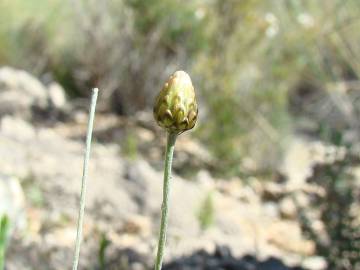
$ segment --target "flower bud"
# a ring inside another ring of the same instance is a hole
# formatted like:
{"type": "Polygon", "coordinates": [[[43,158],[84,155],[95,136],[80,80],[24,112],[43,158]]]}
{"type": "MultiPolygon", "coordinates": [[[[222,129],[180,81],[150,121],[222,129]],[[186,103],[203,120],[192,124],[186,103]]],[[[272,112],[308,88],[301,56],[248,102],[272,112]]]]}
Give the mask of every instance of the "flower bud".
{"type": "Polygon", "coordinates": [[[153,113],[155,119],[160,126],[173,133],[181,133],[194,127],[197,119],[198,111],[195,95],[194,87],[188,74],[183,71],[176,71],[164,85],[163,89],[160,92],[156,99],[153,113]]]}

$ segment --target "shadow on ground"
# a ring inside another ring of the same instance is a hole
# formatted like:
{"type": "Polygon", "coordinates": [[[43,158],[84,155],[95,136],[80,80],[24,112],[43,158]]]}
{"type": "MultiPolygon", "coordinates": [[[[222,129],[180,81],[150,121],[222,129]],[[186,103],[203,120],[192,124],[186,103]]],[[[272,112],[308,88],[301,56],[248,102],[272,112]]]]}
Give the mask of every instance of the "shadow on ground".
{"type": "MultiPolygon", "coordinates": [[[[231,253],[228,247],[222,247],[217,247],[214,253],[209,253],[203,250],[200,250],[188,256],[178,258],[164,265],[162,270],[307,270],[301,267],[291,267],[286,265],[278,258],[271,257],[263,261],[260,261],[255,257],[251,255],[246,255],[237,259],[231,253]]],[[[105,269],[123,270],[148,269],[153,269],[144,260],[142,256],[131,250],[122,250],[121,255],[113,258],[113,260],[108,261],[109,263],[105,269]],[[147,266],[143,265],[147,264],[147,266]]]]}
{"type": "MultiPolygon", "coordinates": [[[[237,258],[232,255],[230,249],[226,246],[218,246],[212,254],[201,249],[187,256],[180,257],[164,264],[162,270],[307,270],[301,267],[293,267],[288,266],[278,258],[271,257],[261,261],[252,255],[247,255],[237,258]]],[[[14,240],[8,251],[8,258],[5,270],[36,269],[37,270],[53,270],[64,269],[64,265],[70,266],[72,259],[73,249],[56,249],[34,244],[25,246],[14,240]]],[[[88,252],[84,252],[80,260],[81,265],[80,269],[95,270],[153,270],[153,260],[155,259],[147,254],[140,254],[131,248],[119,249],[109,246],[109,250],[102,252],[93,250],[88,252]]]]}
{"type": "Polygon", "coordinates": [[[289,267],[284,264],[281,260],[277,258],[271,257],[263,261],[260,261],[255,257],[251,255],[246,255],[240,258],[236,258],[232,255],[230,250],[226,247],[218,247],[213,254],[209,254],[208,252],[201,250],[191,255],[186,257],[182,257],[171,262],[165,265],[163,269],[170,270],[201,270],[199,269],[208,270],[278,270],[306,270],[300,267],[289,267]]]}

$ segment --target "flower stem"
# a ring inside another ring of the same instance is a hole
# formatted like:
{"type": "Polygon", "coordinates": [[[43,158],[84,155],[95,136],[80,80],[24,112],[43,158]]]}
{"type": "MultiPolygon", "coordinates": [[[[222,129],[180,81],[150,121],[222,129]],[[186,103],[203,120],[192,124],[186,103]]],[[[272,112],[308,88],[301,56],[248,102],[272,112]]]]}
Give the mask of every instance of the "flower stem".
{"type": "Polygon", "coordinates": [[[85,208],[85,202],[87,182],[88,169],[88,165],[90,157],[91,144],[93,125],[95,114],[96,103],[98,94],[98,89],[94,88],[92,93],[91,102],[89,113],[89,117],[87,133],[86,140],[86,148],[84,156],[83,170],[81,186],[80,207],[78,216],[77,233],[76,239],[74,256],[73,265],[73,270],[77,270],[78,266],[79,259],[80,253],[80,248],[82,240],[82,235],[83,223],[85,208]]]}
{"type": "Polygon", "coordinates": [[[172,162],[175,145],[177,134],[169,132],[168,134],[166,150],[165,159],[164,177],[163,188],[163,200],[161,208],[161,220],[158,247],[155,266],[155,270],[161,270],[163,258],[166,239],[166,235],[168,219],[168,207],[170,187],[172,162]]]}
{"type": "Polygon", "coordinates": [[[1,217],[0,218],[0,270],[4,270],[5,266],[5,255],[7,243],[8,234],[9,226],[9,220],[7,216],[5,215],[1,217]]]}

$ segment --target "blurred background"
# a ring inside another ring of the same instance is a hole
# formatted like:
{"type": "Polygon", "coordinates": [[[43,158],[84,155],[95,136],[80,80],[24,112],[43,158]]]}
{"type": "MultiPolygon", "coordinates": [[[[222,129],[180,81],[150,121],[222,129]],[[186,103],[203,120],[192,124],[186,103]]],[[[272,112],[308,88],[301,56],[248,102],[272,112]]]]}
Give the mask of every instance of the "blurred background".
{"type": "Polygon", "coordinates": [[[199,119],[195,129],[180,136],[176,147],[168,240],[164,269],[314,269],[360,269],[359,185],[360,181],[360,31],[360,3],[356,0],[331,0],[323,1],[301,0],[194,0],[190,1],[178,0],[0,0],[0,216],[0,250],[6,250],[6,270],[70,269],[72,261],[89,98],[92,86],[100,89],[94,133],[82,254],[80,261],[80,269],[151,269],[154,260],[160,213],[165,132],[157,127],[152,116],[153,100],[166,80],[175,70],[184,69],[191,75],[199,103],[199,119]]]}

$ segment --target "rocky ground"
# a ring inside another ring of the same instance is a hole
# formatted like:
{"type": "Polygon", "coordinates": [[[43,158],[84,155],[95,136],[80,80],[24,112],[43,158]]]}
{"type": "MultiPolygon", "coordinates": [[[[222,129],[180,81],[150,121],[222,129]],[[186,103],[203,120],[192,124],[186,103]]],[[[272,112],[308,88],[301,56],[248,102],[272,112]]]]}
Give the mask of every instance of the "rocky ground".
{"type": "MultiPolygon", "coordinates": [[[[297,204],[305,206],[309,203],[308,192],[314,188],[306,183],[314,163],[324,162],[342,155],[342,149],[330,150],[317,142],[309,142],[300,138],[293,140],[279,170],[283,176],[280,180],[264,182],[257,178],[245,179],[216,179],[200,167],[211,162],[211,156],[202,145],[192,139],[187,133],[180,137],[174,162],[175,170],[183,176],[175,174],[173,180],[167,250],[165,255],[166,269],[278,269],[325,269],[325,259],[314,256],[315,248],[314,243],[303,236],[297,218],[297,204]],[[190,166],[189,161],[193,160],[191,176],[183,173],[183,167],[190,166]]],[[[86,110],[69,105],[61,87],[56,84],[44,85],[29,74],[9,68],[0,68],[0,213],[8,213],[13,224],[7,258],[6,270],[24,270],[71,269],[82,167],[84,140],[87,119],[86,110]]],[[[98,114],[96,118],[87,194],[87,208],[84,230],[84,240],[79,269],[150,269],[154,259],[162,195],[162,157],[164,145],[163,134],[154,127],[150,113],[141,113],[130,119],[122,119],[114,115],[98,114]]]]}

